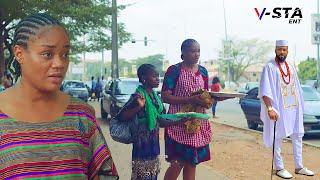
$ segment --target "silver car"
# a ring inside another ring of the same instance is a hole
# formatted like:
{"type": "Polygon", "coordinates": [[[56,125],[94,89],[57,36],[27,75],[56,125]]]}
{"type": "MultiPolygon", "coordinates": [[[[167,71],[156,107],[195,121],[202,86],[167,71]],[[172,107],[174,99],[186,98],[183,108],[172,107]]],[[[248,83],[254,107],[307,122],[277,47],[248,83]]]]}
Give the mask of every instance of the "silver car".
{"type": "Polygon", "coordinates": [[[4,86],[0,85],[0,92],[5,90],[4,86]]]}
{"type": "Polygon", "coordinates": [[[88,100],[89,94],[87,89],[85,85],[82,81],[74,80],[66,80],[62,83],[61,87],[61,91],[62,91],[74,97],[76,97],[83,100],[87,102],[88,100]]]}

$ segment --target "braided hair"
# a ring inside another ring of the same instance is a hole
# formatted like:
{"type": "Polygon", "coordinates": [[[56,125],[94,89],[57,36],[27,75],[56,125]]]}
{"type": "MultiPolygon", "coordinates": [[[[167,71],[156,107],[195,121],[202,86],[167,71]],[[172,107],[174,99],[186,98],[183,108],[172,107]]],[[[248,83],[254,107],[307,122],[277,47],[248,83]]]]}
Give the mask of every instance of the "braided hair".
{"type": "MultiPolygon", "coordinates": [[[[13,41],[13,46],[18,45],[26,49],[28,48],[28,42],[32,37],[37,35],[36,33],[40,28],[53,25],[57,25],[62,26],[59,21],[55,19],[51,16],[47,14],[43,13],[38,13],[29,16],[21,20],[16,26],[13,41]]],[[[16,80],[21,76],[21,69],[20,65],[18,61],[16,61],[14,56],[12,56],[9,60],[8,65],[7,65],[10,72],[14,75],[16,80]]]]}
{"type": "Polygon", "coordinates": [[[137,75],[139,79],[139,82],[143,83],[142,82],[142,76],[144,76],[148,74],[151,70],[156,70],[156,67],[154,65],[150,64],[143,64],[140,66],[139,67],[137,71],[137,75]]]}
{"type": "Polygon", "coordinates": [[[184,40],[181,46],[181,58],[183,61],[183,55],[184,57],[183,52],[185,51],[194,43],[198,43],[196,40],[192,39],[187,39],[185,40],[184,40]]]}

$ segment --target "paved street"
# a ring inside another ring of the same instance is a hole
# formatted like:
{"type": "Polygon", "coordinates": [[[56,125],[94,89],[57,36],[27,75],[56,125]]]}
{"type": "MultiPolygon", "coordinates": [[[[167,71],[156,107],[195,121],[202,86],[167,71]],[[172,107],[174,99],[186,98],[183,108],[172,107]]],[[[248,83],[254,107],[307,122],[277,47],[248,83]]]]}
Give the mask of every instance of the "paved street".
{"type": "MultiPolygon", "coordinates": [[[[95,108],[96,114],[97,119],[98,117],[99,124],[107,141],[109,147],[113,157],[116,165],[117,165],[117,169],[120,176],[120,180],[130,180],[131,174],[131,153],[132,145],[127,145],[116,142],[112,140],[110,136],[108,123],[109,119],[102,119],[100,112],[100,103],[96,102],[88,102],[95,108]]],[[[223,173],[219,172],[204,164],[200,164],[197,168],[197,172],[196,179],[203,180],[208,179],[212,179],[214,177],[220,180],[229,180],[223,173]]],[[[164,152],[164,145],[163,140],[160,144],[161,154],[160,153],[161,165],[161,169],[159,179],[163,179],[166,170],[169,164],[165,161],[164,152]]],[[[182,172],[177,180],[182,180],[182,172]]]]}
{"type": "MultiPolygon", "coordinates": [[[[257,165],[265,167],[264,168],[262,173],[264,178],[268,177],[270,156],[265,155],[271,152],[264,147],[261,139],[261,135],[247,131],[238,130],[218,124],[214,125],[212,123],[214,131],[214,139],[211,145],[212,160],[208,162],[200,164],[197,168],[197,174],[196,179],[217,179],[221,180],[230,179],[246,179],[254,177],[254,173],[248,172],[248,168],[252,169],[253,172],[259,169],[253,170],[257,165]],[[249,156],[255,151],[258,156],[249,156]],[[239,164],[241,166],[232,166],[233,163],[239,164]],[[239,149],[233,149],[236,147],[242,147],[239,149]],[[229,151],[231,147],[234,151],[229,151]],[[259,148],[259,153],[255,150],[259,148]],[[238,173],[242,171],[242,175],[238,173]],[[230,161],[230,156],[233,159],[230,161]],[[242,152],[248,152],[246,154],[242,152]],[[265,157],[262,159],[259,157],[265,157]],[[252,158],[247,158],[248,156],[252,158]]],[[[121,180],[129,180],[131,173],[131,150],[132,146],[119,143],[112,140],[109,133],[108,119],[100,119],[100,103],[96,102],[89,102],[95,109],[99,123],[105,136],[118,170],[121,180]]],[[[214,121],[231,125],[243,128],[246,128],[246,121],[237,100],[229,100],[219,103],[218,114],[219,118],[214,120],[214,121]],[[233,111],[229,112],[231,108],[233,111]]],[[[317,171],[320,171],[314,168],[318,166],[316,165],[319,160],[314,159],[318,151],[314,149],[310,150],[305,148],[305,160],[309,166],[317,171]]],[[[161,171],[159,179],[163,179],[165,171],[169,165],[164,160],[164,143],[161,139],[161,171]]],[[[292,154],[291,149],[287,147],[283,154],[286,158],[286,163],[289,167],[293,165],[292,154]]],[[[163,130],[160,133],[160,138],[163,138],[163,130]]],[[[179,178],[179,180],[182,180],[181,174],[179,178]]],[[[290,147],[290,143],[285,145],[290,147]]],[[[316,142],[320,142],[318,138],[316,142]]]]}
{"type": "MultiPolygon", "coordinates": [[[[224,101],[218,103],[217,106],[217,110],[216,115],[220,118],[214,119],[214,122],[217,122],[226,124],[242,128],[248,128],[246,120],[243,112],[238,101],[238,99],[232,99],[224,101]]],[[[304,142],[306,142],[320,146],[320,135],[313,135],[311,136],[305,136],[304,138],[304,142]]],[[[257,130],[262,131],[262,127],[260,125],[257,130]]],[[[211,113],[211,110],[208,110],[208,113],[211,113]]]]}

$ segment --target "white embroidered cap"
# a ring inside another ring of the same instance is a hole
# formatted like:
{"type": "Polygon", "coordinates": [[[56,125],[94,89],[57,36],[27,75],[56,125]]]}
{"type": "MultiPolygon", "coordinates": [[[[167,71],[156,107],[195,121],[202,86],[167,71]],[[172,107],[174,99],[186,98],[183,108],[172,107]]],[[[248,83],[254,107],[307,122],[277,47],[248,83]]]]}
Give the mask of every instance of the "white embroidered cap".
{"type": "Polygon", "coordinates": [[[286,40],[277,40],[276,42],[276,46],[288,46],[288,41],[286,40]]]}

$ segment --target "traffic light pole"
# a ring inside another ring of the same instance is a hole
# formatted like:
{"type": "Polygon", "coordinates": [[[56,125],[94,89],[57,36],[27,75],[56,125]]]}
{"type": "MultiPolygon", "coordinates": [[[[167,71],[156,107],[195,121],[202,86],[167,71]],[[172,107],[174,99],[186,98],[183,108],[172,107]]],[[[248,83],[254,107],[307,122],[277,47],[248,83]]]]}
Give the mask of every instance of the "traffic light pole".
{"type": "Polygon", "coordinates": [[[118,39],[117,22],[117,7],[116,0],[112,0],[112,62],[111,71],[112,69],[111,76],[113,78],[119,78],[118,63],[118,39]]]}
{"type": "Polygon", "coordinates": [[[135,39],[131,40],[131,43],[142,42],[144,42],[144,46],[148,46],[148,41],[155,41],[153,40],[148,40],[147,36],[146,38],[145,36],[143,40],[137,40],[135,39]]]}
{"type": "MultiPolygon", "coordinates": [[[[319,50],[319,44],[317,44],[317,69],[316,67],[317,71],[317,88],[320,88],[320,65],[319,50]]],[[[317,0],[317,14],[319,14],[319,0],[317,0]]]]}

